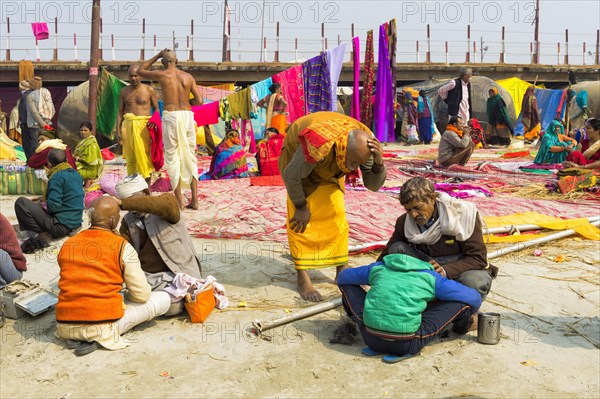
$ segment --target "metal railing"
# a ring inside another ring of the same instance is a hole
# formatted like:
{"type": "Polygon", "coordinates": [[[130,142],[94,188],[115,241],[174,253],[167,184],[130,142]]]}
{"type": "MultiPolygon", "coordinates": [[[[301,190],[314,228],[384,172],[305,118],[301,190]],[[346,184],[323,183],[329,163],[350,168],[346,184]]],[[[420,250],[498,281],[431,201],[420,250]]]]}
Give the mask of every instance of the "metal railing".
{"type": "MultiPolygon", "coordinates": [[[[100,44],[103,61],[134,61],[148,58],[165,47],[176,48],[180,61],[213,62],[231,61],[236,62],[294,62],[312,57],[320,52],[344,43],[348,45],[345,62],[352,61],[350,40],[354,35],[354,24],[348,29],[336,28],[337,32],[343,32],[345,41],[340,33],[334,39],[326,36],[325,25],[321,24],[321,37],[311,38],[281,37],[278,23],[276,37],[259,39],[232,35],[230,29],[225,37],[194,34],[194,21],[185,27],[190,29],[189,34],[178,36],[175,31],[169,36],[146,35],[146,20],[142,19],[140,34],[121,34],[101,32],[100,44]],[[223,40],[228,51],[223,51],[223,40]]],[[[596,43],[582,41],[575,43],[568,41],[568,31],[565,31],[565,41],[552,43],[539,42],[537,57],[535,43],[526,41],[484,40],[481,35],[479,40],[472,40],[473,33],[490,36],[488,31],[474,32],[467,26],[467,38],[463,41],[450,42],[431,39],[429,25],[427,25],[425,40],[401,40],[397,41],[397,63],[469,63],[571,65],[599,65],[600,30],[596,31],[596,43]]],[[[10,35],[10,19],[7,17],[5,38],[0,45],[0,50],[4,49],[4,61],[26,59],[36,61],[88,61],[90,35],[59,34],[58,22],[55,21],[49,40],[38,41],[31,35],[10,35]]],[[[505,30],[503,26],[500,37],[505,38],[505,30]]],[[[373,47],[377,50],[377,36],[373,47]]],[[[591,35],[583,38],[592,39],[591,35]]]]}

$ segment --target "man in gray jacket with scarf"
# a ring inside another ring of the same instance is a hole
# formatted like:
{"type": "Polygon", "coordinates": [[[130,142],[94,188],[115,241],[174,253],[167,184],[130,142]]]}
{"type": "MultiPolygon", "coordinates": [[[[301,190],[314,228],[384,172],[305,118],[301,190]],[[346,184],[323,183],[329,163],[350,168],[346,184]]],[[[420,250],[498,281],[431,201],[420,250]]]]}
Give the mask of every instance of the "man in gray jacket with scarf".
{"type": "Polygon", "coordinates": [[[400,253],[420,259],[433,265],[436,272],[447,278],[477,290],[484,300],[491,287],[492,279],[496,277],[498,269],[487,261],[487,250],[483,237],[483,222],[475,206],[470,202],[454,199],[443,193],[436,193],[432,182],[422,177],[416,177],[407,181],[401,188],[400,201],[407,212],[397,219],[395,230],[378,260],[382,260],[385,255],[392,253],[400,253]]]}
{"type": "Polygon", "coordinates": [[[136,174],[127,177],[116,185],[116,189],[121,209],[129,211],[123,218],[119,232],[135,249],[138,254],[142,269],[146,274],[147,279],[154,290],[161,290],[170,284],[177,273],[184,273],[197,279],[201,279],[201,265],[184,221],[181,217],[180,209],[177,200],[173,194],[167,193],[157,196],[150,196],[148,185],[141,175],[136,174]]]}

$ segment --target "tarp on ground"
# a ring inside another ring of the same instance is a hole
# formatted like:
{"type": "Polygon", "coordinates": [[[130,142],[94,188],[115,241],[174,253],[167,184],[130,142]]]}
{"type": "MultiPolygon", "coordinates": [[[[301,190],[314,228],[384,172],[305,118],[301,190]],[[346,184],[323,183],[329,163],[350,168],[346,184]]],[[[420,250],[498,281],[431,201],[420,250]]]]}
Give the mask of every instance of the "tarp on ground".
{"type": "MultiPolygon", "coordinates": [[[[537,101],[540,114],[541,124],[542,130],[545,130],[552,120],[558,117],[563,118],[566,107],[566,101],[561,102],[564,91],[565,90],[542,89],[535,88],[535,94],[537,101]]],[[[519,115],[515,129],[515,135],[523,135],[524,131],[524,127],[521,121],[521,116],[519,115]]]]}
{"type": "MultiPolygon", "coordinates": [[[[518,117],[520,115],[522,106],[522,101],[525,93],[528,87],[533,86],[533,84],[518,78],[514,77],[506,79],[498,80],[495,82],[498,84],[508,92],[512,98],[514,105],[515,109],[515,113],[518,117]]],[[[544,88],[544,85],[536,85],[536,88],[544,88]]]]}
{"type": "MultiPolygon", "coordinates": [[[[600,230],[589,222],[587,218],[564,219],[535,212],[525,212],[502,216],[489,216],[483,217],[486,223],[488,228],[527,224],[534,224],[546,229],[558,231],[570,229],[574,230],[580,235],[588,239],[597,241],[600,240],[600,230]]],[[[523,242],[542,237],[549,234],[525,234],[523,235],[497,236],[489,235],[489,243],[500,243],[523,242]]]]}

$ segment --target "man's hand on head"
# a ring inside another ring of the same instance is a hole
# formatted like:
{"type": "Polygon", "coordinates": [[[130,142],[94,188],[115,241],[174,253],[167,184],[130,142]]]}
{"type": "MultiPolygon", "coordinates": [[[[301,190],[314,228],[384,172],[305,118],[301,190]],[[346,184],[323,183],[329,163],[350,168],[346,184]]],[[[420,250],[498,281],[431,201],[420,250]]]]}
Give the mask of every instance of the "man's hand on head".
{"type": "Polygon", "coordinates": [[[377,138],[373,137],[372,137],[367,140],[367,143],[373,157],[374,163],[379,166],[383,165],[383,149],[381,144],[377,138]]]}

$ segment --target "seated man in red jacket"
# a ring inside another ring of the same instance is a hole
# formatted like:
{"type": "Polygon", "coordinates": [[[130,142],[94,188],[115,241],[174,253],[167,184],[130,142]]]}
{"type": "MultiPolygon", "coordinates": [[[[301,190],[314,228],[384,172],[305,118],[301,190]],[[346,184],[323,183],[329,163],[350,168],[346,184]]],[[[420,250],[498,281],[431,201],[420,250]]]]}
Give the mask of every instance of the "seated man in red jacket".
{"type": "Polygon", "coordinates": [[[15,232],[11,224],[1,212],[0,214],[0,288],[14,281],[21,279],[23,271],[27,271],[26,263],[26,259],[22,252],[15,232]]]}
{"type": "Polygon", "coordinates": [[[66,154],[66,160],[76,171],[76,164],[70,149],[57,136],[54,130],[41,129],[38,135],[39,144],[35,151],[35,153],[28,158],[26,165],[34,169],[42,169],[47,167],[49,150],[56,149],[64,150],[66,154]]]}
{"type": "Polygon", "coordinates": [[[422,177],[416,177],[407,181],[401,188],[400,201],[407,212],[397,219],[395,231],[377,261],[381,261],[388,253],[402,253],[428,262],[434,266],[435,271],[445,277],[477,290],[484,300],[491,287],[492,279],[496,277],[498,269],[487,262],[487,249],[483,240],[482,221],[478,211],[472,203],[454,199],[444,193],[436,193],[432,182],[422,177]]]}

